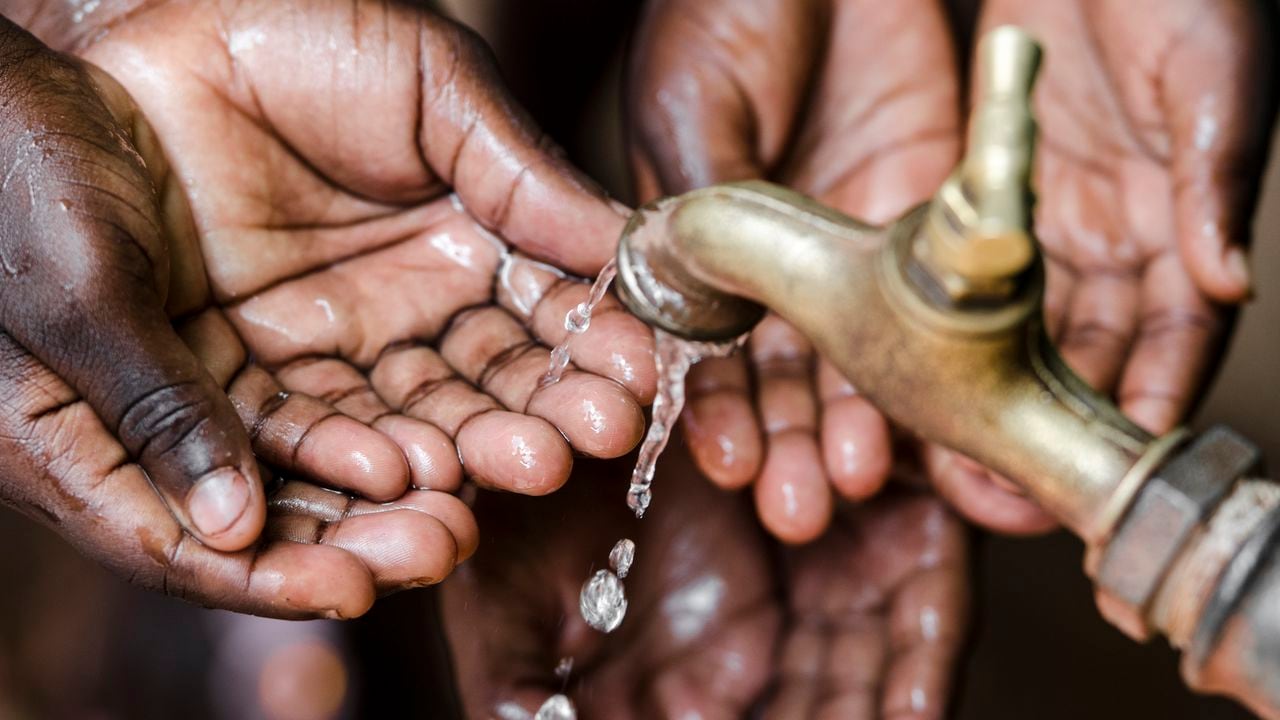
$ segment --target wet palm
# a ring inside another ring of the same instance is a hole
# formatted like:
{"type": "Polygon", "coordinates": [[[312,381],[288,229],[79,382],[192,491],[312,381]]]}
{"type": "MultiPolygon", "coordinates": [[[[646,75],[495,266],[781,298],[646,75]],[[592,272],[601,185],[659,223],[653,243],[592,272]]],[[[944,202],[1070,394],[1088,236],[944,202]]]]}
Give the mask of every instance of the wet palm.
{"type": "MultiPolygon", "coordinates": [[[[1039,199],[1035,225],[1048,265],[1046,311],[1050,330],[1072,368],[1096,388],[1115,396],[1124,411],[1152,432],[1164,432],[1186,417],[1220,355],[1234,306],[1248,296],[1249,282],[1244,254],[1274,113],[1274,9],[1257,2],[1085,0],[1045,3],[992,0],[984,5],[979,31],[1007,23],[1022,26],[1044,44],[1045,61],[1034,97],[1040,132],[1035,183],[1039,199]]],[[[930,464],[948,496],[970,510],[981,504],[983,471],[946,451],[934,450],[930,464]]]]}
{"type": "MultiPolygon", "coordinates": [[[[177,241],[169,307],[202,342],[203,356],[251,424],[274,409],[278,390],[306,393],[373,427],[401,447],[416,486],[456,490],[463,471],[485,485],[541,494],[562,484],[571,465],[570,449],[605,458],[627,452],[637,439],[643,422],[635,398],[652,395],[651,351],[646,329],[621,313],[601,312],[595,330],[615,338],[608,348],[587,342],[574,358],[582,371],[543,391],[536,387],[552,345],[563,337],[563,314],[585,296],[585,288],[515,249],[573,271],[592,274],[609,256],[622,216],[553,153],[504,94],[482,46],[458,26],[419,11],[372,3],[300,2],[156,4],[118,24],[81,53],[121,79],[147,115],[173,162],[175,195],[189,198],[191,223],[177,241]]],[[[285,434],[259,434],[259,454],[285,466],[296,456],[285,434]]],[[[374,463],[369,437],[326,442],[374,463]]],[[[405,475],[388,468],[375,496],[394,496],[405,475]]]]}
{"type": "Polygon", "coordinates": [[[681,447],[674,447],[662,460],[657,503],[642,522],[631,517],[620,497],[627,468],[616,464],[592,469],[619,481],[583,476],[546,500],[485,494],[474,507],[486,541],[476,557],[444,584],[445,623],[453,650],[455,670],[469,717],[498,717],[506,703],[533,712],[552,694],[566,692],[584,718],[743,717],[756,709],[781,720],[821,717],[941,717],[967,617],[966,552],[962,527],[935,498],[891,491],[865,508],[839,512],[835,527],[815,543],[785,553],[781,565],[740,499],[716,490],[695,474],[681,447]],[[580,617],[577,600],[583,581],[604,564],[613,542],[625,535],[636,540],[636,563],[626,580],[630,608],[620,628],[607,636],[591,630],[580,617]],[[554,673],[563,658],[574,660],[568,680],[554,673]]]}
{"type": "MultiPolygon", "coordinates": [[[[6,217],[23,230],[5,236],[7,314],[0,335],[1,495],[134,582],[210,605],[279,616],[352,616],[365,611],[377,593],[439,581],[475,549],[475,523],[468,509],[452,495],[465,471],[483,484],[530,493],[550,492],[568,476],[572,449],[607,457],[632,446],[643,422],[634,396],[653,392],[648,332],[624,313],[599,312],[596,330],[616,338],[608,347],[589,342],[576,355],[584,370],[545,390],[535,388],[565,311],[586,289],[510,246],[584,273],[602,263],[622,221],[618,212],[549,150],[505,97],[479,44],[457,27],[414,9],[313,3],[96,3],[83,9],[81,54],[117,76],[52,53],[7,24],[5,70],[33,89],[3,130],[18,139],[4,160],[28,192],[4,194],[6,217]],[[231,524],[217,533],[191,519],[211,506],[193,501],[209,483],[222,492],[211,508],[231,524]],[[263,502],[275,471],[294,478],[263,502]]],[[[41,17],[56,28],[61,5],[41,17]]]]}

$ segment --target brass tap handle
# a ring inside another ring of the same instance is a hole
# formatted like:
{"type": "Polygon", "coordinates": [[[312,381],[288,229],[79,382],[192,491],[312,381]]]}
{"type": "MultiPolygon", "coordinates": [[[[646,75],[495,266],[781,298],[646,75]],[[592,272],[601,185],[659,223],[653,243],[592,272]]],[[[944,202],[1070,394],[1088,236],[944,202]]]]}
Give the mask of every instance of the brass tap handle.
{"type": "Polygon", "coordinates": [[[938,193],[930,209],[926,237],[916,253],[952,300],[1006,298],[1014,291],[1014,280],[1030,266],[1035,256],[1031,215],[1034,202],[1030,182],[1037,127],[1030,107],[1030,94],[1040,64],[1041,50],[1037,42],[1019,28],[1005,25],[986,34],[979,45],[979,99],[970,118],[967,155],[958,169],[938,193]]]}

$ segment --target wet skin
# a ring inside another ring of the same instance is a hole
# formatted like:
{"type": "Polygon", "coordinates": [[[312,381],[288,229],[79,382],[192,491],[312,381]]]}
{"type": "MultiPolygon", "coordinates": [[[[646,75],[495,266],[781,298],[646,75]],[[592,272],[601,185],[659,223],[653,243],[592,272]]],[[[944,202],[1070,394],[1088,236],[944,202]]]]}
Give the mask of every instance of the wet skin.
{"type": "MultiPolygon", "coordinates": [[[[1080,0],[1046,3],[988,0],[981,15],[979,32],[1003,24],[1021,25],[1044,44],[1045,60],[1034,100],[1041,133],[1036,159],[1036,228],[1048,265],[1046,313],[1049,330],[1072,368],[1093,386],[1113,396],[1126,414],[1153,433],[1164,433],[1186,418],[1216,368],[1238,306],[1250,293],[1246,251],[1275,115],[1275,4],[1242,0],[1182,0],[1166,1],[1080,0]]],[[[978,513],[988,474],[971,461],[935,447],[927,455],[940,490],[968,515],[978,513]]]]}
{"type": "MultiPolygon", "coordinates": [[[[1152,431],[1166,431],[1187,413],[1219,355],[1232,307],[1249,292],[1243,253],[1275,108],[1270,102],[1272,26],[1260,3],[1181,0],[1171,3],[1087,2],[1039,3],[993,0],[984,5],[981,28],[1017,22],[1041,39],[1047,56],[1036,98],[1042,133],[1037,158],[1037,230],[1049,260],[1047,316],[1070,365],[1152,431]]],[[[859,0],[713,2],[663,0],[648,7],[635,48],[631,76],[632,146],[641,186],[650,197],[716,182],[763,176],[806,192],[854,216],[881,223],[932,193],[958,158],[963,125],[951,33],[939,1],[917,0],[886,5],[859,0]]],[[[708,364],[692,376],[687,431],[700,468],[724,487],[754,484],[761,518],[774,534],[793,543],[817,536],[831,514],[832,492],[853,500],[875,493],[891,466],[890,432],[884,420],[785,324],[771,317],[753,336],[749,358],[708,364]]],[[[1038,532],[1053,526],[1050,518],[1008,484],[959,455],[931,446],[924,452],[937,488],[968,518],[1004,532],[1038,532]]]]}
{"type": "Polygon", "coordinates": [[[150,3],[135,13],[113,16],[105,2],[81,36],[48,30],[49,38],[68,37],[79,59],[51,53],[10,27],[4,78],[17,101],[6,116],[5,282],[2,300],[4,498],[55,527],[78,547],[139,583],[221,607],[284,616],[360,614],[378,592],[440,580],[475,547],[475,526],[468,510],[452,496],[465,474],[484,486],[531,494],[553,491],[568,477],[574,453],[610,458],[630,450],[642,431],[641,403],[653,396],[651,337],[613,303],[598,313],[566,379],[549,389],[535,389],[567,309],[585,297],[587,288],[554,268],[590,275],[607,259],[626,214],[564,162],[505,95],[480,42],[441,18],[402,6],[317,2],[150,3]],[[297,479],[267,501],[264,486],[275,472],[297,479]]]}
{"type": "Polygon", "coordinates": [[[585,718],[739,718],[758,707],[766,718],[938,718],[944,715],[954,662],[967,625],[966,549],[961,523],[935,499],[897,485],[862,508],[841,508],[830,531],[816,542],[780,555],[755,522],[749,505],[700,478],[682,446],[674,444],[660,463],[653,510],[637,523],[622,501],[626,464],[600,465],[544,500],[484,494],[474,507],[485,541],[475,557],[444,584],[444,620],[468,717],[493,717],[500,706],[511,702],[533,713],[550,694],[566,692],[585,718]],[[636,541],[636,562],[625,581],[630,609],[620,628],[607,636],[589,629],[579,616],[578,600],[581,584],[606,562],[610,547],[624,535],[636,541]],[[573,671],[567,683],[554,674],[558,663],[572,656],[573,671]]]}

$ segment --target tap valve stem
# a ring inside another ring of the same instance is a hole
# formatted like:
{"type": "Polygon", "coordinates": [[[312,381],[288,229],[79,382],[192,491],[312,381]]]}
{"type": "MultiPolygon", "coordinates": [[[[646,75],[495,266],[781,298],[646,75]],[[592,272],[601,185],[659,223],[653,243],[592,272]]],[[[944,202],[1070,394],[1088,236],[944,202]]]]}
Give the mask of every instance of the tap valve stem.
{"type": "Polygon", "coordinates": [[[980,43],[978,100],[970,118],[967,155],[954,174],[945,182],[930,206],[922,235],[913,252],[933,280],[942,288],[951,302],[1006,300],[1015,293],[1019,276],[1034,262],[1036,252],[1031,230],[1034,199],[1030,184],[1032,158],[1035,150],[1036,124],[1030,108],[1030,94],[1040,64],[1041,50],[1038,43],[1018,27],[1004,26],[989,32],[980,43]]]}

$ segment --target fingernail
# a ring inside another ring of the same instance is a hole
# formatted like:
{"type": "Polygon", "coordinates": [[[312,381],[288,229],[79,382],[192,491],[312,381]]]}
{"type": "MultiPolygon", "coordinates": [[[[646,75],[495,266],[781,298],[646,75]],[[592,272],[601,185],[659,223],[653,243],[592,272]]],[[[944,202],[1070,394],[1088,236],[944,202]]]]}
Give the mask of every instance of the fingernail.
{"type": "Polygon", "coordinates": [[[1227,251],[1224,258],[1224,263],[1227,271],[1234,281],[1247,291],[1251,285],[1250,272],[1246,255],[1242,248],[1233,245],[1227,251]]]}
{"type": "Polygon", "coordinates": [[[233,468],[222,468],[207,475],[198,482],[188,495],[187,505],[190,518],[198,531],[207,536],[216,536],[226,531],[246,512],[251,496],[250,487],[247,480],[233,468]]]}

